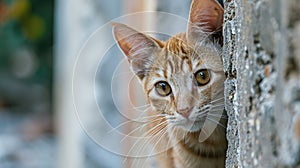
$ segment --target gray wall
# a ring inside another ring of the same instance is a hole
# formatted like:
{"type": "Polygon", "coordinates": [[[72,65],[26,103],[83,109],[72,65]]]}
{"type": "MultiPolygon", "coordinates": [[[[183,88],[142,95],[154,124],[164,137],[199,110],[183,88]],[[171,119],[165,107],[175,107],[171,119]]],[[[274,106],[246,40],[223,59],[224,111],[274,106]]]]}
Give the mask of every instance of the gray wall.
{"type": "Polygon", "coordinates": [[[299,50],[300,46],[300,9],[299,1],[295,0],[282,1],[278,0],[256,0],[252,1],[240,0],[225,1],[224,50],[224,67],[227,78],[225,85],[226,109],[228,113],[229,117],[227,137],[229,142],[229,148],[227,154],[227,167],[295,167],[299,166],[300,156],[300,137],[299,133],[300,125],[300,78],[299,76],[300,54],[299,50]]]}

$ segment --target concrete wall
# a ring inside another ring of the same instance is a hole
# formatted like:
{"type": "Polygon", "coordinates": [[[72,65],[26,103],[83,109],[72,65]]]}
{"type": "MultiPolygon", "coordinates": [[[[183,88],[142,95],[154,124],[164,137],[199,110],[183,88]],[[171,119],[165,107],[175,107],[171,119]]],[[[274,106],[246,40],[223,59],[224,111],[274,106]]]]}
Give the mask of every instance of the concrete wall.
{"type": "Polygon", "coordinates": [[[300,166],[300,77],[299,66],[300,68],[300,9],[299,0],[290,0],[286,1],[276,0],[225,0],[224,49],[224,68],[227,78],[225,85],[226,109],[228,113],[229,117],[227,137],[229,142],[229,146],[227,154],[227,167],[295,167],[300,166]]]}

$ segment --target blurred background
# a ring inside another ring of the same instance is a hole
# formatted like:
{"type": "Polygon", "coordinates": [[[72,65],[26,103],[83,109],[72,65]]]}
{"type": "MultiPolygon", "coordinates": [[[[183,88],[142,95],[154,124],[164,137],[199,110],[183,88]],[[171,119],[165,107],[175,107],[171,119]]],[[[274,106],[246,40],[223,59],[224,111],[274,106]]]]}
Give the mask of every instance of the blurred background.
{"type": "MultiPolygon", "coordinates": [[[[165,0],[161,1],[153,0],[59,0],[0,0],[0,7],[0,168],[38,168],[67,167],[78,168],[93,167],[97,168],[114,167],[132,167],[130,163],[124,162],[122,157],[107,151],[95,142],[82,128],[76,115],[72,95],[72,74],[78,53],[93,32],[111,20],[130,13],[146,11],[157,11],[168,12],[188,19],[190,0],[165,0]]],[[[111,76],[123,56],[119,53],[116,59],[104,59],[101,66],[102,70],[96,73],[96,81],[87,81],[86,86],[91,88],[94,83],[101,94],[96,96],[104,111],[110,111],[105,116],[113,124],[118,125],[123,118],[118,117],[118,111],[111,96],[111,76]]],[[[151,25],[151,18],[131,21],[141,25],[151,25]]],[[[90,99],[83,94],[81,100],[88,108],[90,99]]],[[[94,125],[102,125],[93,121],[93,115],[83,118],[94,125]]],[[[94,75],[88,70],[89,65],[85,65],[88,69],[82,73],[84,82],[85,76],[94,75]]],[[[116,46],[110,50],[119,50],[116,46]]],[[[174,26],[167,25],[170,29],[174,26]]],[[[138,98],[133,95],[132,99],[138,98]]],[[[97,109],[89,109],[92,111],[97,109]]]]}

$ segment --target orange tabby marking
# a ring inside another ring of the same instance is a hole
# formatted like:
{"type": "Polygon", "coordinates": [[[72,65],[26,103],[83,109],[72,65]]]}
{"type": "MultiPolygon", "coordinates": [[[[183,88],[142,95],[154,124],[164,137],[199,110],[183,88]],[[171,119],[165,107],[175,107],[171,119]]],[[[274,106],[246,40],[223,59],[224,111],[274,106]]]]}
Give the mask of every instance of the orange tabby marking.
{"type": "Polygon", "coordinates": [[[165,151],[157,156],[159,167],[166,168],[173,168],[225,167],[225,161],[227,145],[226,136],[226,130],[227,120],[224,111],[224,93],[223,95],[225,77],[221,59],[222,39],[221,35],[224,9],[214,0],[193,0],[190,11],[189,23],[188,28],[186,33],[180,33],[167,41],[163,42],[148,36],[122,24],[114,23],[113,30],[115,38],[124,54],[126,55],[133,71],[140,80],[143,86],[147,97],[147,101],[152,108],[148,111],[148,116],[155,116],[148,120],[147,130],[149,135],[153,136],[152,143],[157,151],[165,151]],[[164,138],[155,138],[156,136],[164,138]]]}

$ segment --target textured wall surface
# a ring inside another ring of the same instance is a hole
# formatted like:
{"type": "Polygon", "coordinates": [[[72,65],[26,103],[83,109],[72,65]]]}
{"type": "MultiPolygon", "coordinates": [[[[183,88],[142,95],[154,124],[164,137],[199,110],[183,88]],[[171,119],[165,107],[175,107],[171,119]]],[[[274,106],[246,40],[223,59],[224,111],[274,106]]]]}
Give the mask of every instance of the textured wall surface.
{"type": "Polygon", "coordinates": [[[227,154],[227,167],[260,167],[264,168],[275,167],[296,167],[300,166],[300,74],[299,70],[300,66],[300,0],[294,0],[283,1],[278,0],[224,0],[225,10],[224,39],[224,68],[227,78],[225,85],[226,108],[229,118],[227,136],[229,142],[229,146],[227,154]]]}

